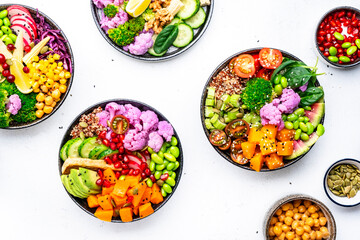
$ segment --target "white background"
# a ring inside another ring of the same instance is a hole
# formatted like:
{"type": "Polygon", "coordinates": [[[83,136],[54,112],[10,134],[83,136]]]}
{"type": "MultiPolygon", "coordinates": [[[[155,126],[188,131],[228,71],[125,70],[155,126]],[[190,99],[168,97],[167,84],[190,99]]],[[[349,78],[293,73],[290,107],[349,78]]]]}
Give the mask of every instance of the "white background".
{"type": "Polygon", "coordinates": [[[305,193],[322,201],[330,208],[336,220],[339,240],[359,239],[360,207],[344,208],[333,204],[324,193],[322,183],[325,171],[335,161],[345,157],[360,158],[359,117],[360,67],[347,71],[333,69],[320,62],[318,71],[327,73],[318,78],[325,90],[326,104],[325,134],[317,143],[308,155],[299,162],[285,169],[269,173],[255,173],[238,168],[221,158],[210,145],[204,134],[200,120],[199,104],[204,84],[217,65],[235,52],[249,48],[266,46],[283,49],[297,56],[309,65],[315,65],[316,59],[312,46],[315,25],[326,11],[341,4],[360,8],[358,0],[346,1],[324,0],[279,1],[257,0],[250,1],[228,0],[217,0],[212,20],[206,33],[190,50],[174,59],[160,63],[148,63],[135,60],[116,51],[101,36],[93,21],[88,0],[27,0],[17,2],[39,9],[52,18],[62,29],[70,41],[75,57],[75,76],[71,93],[63,105],[50,119],[32,128],[15,131],[0,130],[0,239],[7,239],[130,239],[239,239],[248,240],[263,239],[263,223],[265,214],[275,201],[291,193],[305,193]],[[106,223],[86,214],[68,197],[61,183],[57,166],[59,145],[67,127],[77,114],[92,104],[109,98],[128,98],[142,101],[156,108],[169,119],[181,137],[184,153],[184,172],[177,191],[167,204],[155,214],[141,221],[125,224],[106,223]]]}

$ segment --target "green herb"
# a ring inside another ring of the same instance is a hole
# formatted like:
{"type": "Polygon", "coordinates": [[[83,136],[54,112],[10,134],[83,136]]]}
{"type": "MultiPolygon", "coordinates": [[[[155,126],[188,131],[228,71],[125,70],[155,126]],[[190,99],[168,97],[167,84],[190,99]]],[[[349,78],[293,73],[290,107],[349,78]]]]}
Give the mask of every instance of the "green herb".
{"type": "Polygon", "coordinates": [[[248,109],[257,113],[260,111],[261,107],[265,105],[265,103],[266,103],[270,102],[272,95],[272,89],[271,82],[261,78],[253,78],[255,79],[250,79],[247,83],[246,87],[242,93],[241,94],[241,99],[248,109]]]}
{"type": "Polygon", "coordinates": [[[6,107],[6,105],[8,94],[4,89],[0,89],[0,127],[3,128],[8,127],[11,120],[10,115],[10,114],[5,107],[6,107]]]}
{"type": "Polygon", "coordinates": [[[158,54],[159,54],[165,51],[170,47],[177,37],[179,31],[178,29],[178,25],[176,24],[172,25],[169,25],[164,28],[159,34],[156,39],[154,45],[154,51],[158,54]]]}
{"type": "Polygon", "coordinates": [[[105,15],[110,18],[112,18],[119,12],[118,7],[112,4],[108,4],[103,10],[105,15]]]}
{"type": "Polygon", "coordinates": [[[322,88],[320,87],[308,87],[306,91],[305,92],[299,91],[298,93],[301,99],[300,104],[300,106],[304,107],[305,106],[310,106],[315,103],[321,98],[324,96],[324,92],[322,88]]]}
{"type": "Polygon", "coordinates": [[[143,30],[145,24],[145,20],[142,18],[134,18],[123,24],[118,26],[118,28],[110,29],[108,30],[108,34],[111,40],[112,39],[117,45],[121,46],[125,46],[128,45],[133,42],[135,37],[139,34],[139,32],[143,30]]]}

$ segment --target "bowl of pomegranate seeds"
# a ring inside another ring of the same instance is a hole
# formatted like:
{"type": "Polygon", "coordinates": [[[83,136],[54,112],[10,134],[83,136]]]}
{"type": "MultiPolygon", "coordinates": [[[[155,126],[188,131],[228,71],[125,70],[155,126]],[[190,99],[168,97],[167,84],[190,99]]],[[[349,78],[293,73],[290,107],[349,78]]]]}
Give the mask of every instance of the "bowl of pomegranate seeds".
{"type": "Polygon", "coordinates": [[[336,68],[350,68],[356,66],[360,63],[360,10],[353,7],[346,6],[342,6],[330,10],[322,17],[316,29],[315,38],[316,51],[327,64],[336,68]]]}
{"type": "Polygon", "coordinates": [[[77,116],[65,133],[59,151],[59,169],[61,180],[66,191],[75,203],[87,213],[101,220],[111,222],[130,222],[142,219],[150,215],[162,207],[170,199],[177,187],[181,177],[183,162],[183,153],[179,137],[169,121],[157,110],[143,103],[133,100],[115,99],[98,103],[90,107],[77,116]]]}

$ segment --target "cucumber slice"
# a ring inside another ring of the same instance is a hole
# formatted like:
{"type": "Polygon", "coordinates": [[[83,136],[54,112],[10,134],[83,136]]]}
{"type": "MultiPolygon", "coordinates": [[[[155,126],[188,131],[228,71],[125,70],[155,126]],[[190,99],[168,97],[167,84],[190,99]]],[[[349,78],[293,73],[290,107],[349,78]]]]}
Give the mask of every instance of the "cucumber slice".
{"type": "Polygon", "coordinates": [[[91,137],[93,138],[88,138],[83,141],[79,147],[79,155],[83,158],[89,158],[89,154],[95,147],[99,145],[97,142],[97,137],[91,137]]]}
{"type": "Polygon", "coordinates": [[[179,18],[175,17],[170,23],[169,25],[173,25],[177,23],[182,23],[182,20],[179,18]]]}
{"type": "Polygon", "coordinates": [[[74,139],[70,139],[72,140],[68,140],[63,146],[60,151],[60,156],[63,161],[64,161],[68,158],[67,151],[67,150],[70,144],[71,145],[74,141],[74,139]]]}
{"type": "Polygon", "coordinates": [[[79,147],[83,141],[81,138],[75,138],[73,142],[69,145],[66,152],[67,152],[67,156],[70,157],[74,157],[72,158],[79,157],[80,157],[79,152],[79,147]]]}
{"type": "Polygon", "coordinates": [[[190,26],[184,23],[180,23],[178,26],[179,32],[177,37],[173,43],[174,46],[177,47],[184,47],[188,45],[193,39],[193,34],[194,36],[193,30],[190,26]]]}
{"type": "Polygon", "coordinates": [[[98,157],[97,159],[103,159],[107,156],[109,156],[115,154],[119,152],[118,150],[106,149],[108,150],[103,151],[98,157]]]}
{"type": "Polygon", "coordinates": [[[100,145],[96,147],[90,151],[89,156],[90,159],[97,159],[100,154],[104,151],[108,149],[110,149],[104,145],[100,145]]]}
{"type": "MultiPolygon", "coordinates": [[[[153,47],[152,46],[149,50],[148,48],[148,53],[151,55],[158,57],[163,56],[167,51],[167,50],[159,54],[155,52],[153,47]]],[[[155,43],[156,37],[157,39],[158,34],[154,34],[152,37],[153,43],[155,43]]]]}
{"type": "Polygon", "coordinates": [[[200,1],[198,0],[182,0],[182,2],[184,5],[177,14],[178,17],[184,20],[188,19],[195,15],[199,10],[200,6],[200,1]]]}
{"type": "Polygon", "coordinates": [[[185,19],[185,23],[189,25],[190,26],[195,29],[201,27],[199,26],[203,25],[206,19],[206,14],[203,8],[200,8],[198,12],[192,17],[186,20],[185,19]]]}

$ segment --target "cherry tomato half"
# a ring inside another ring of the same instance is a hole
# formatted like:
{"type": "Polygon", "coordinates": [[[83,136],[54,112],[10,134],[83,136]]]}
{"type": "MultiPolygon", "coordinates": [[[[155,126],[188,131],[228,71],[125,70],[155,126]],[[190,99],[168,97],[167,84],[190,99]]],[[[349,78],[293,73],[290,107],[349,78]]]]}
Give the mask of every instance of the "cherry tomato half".
{"type": "Polygon", "coordinates": [[[255,62],[254,57],[248,54],[242,54],[236,58],[234,65],[234,70],[237,75],[242,78],[248,78],[254,75],[255,73],[255,62]]]}
{"type": "Polygon", "coordinates": [[[262,68],[260,64],[260,59],[259,54],[255,54],[254,56],[253,54],[255,68],[255,72],[257,72],[262,68]]]}
{"type": "Polygon", "coordinates": [[[115,115],[111,121],[110,126],[111,130],[117,134],[123,134],[127,132],[129,128],[129,122],[127,118],[125,116],[121,115],[115,115]]]}
{"type": "Polygon", "coordinates": [[[225,151],[223,150],[228,150],[230,147],[232,142],[230,138],[227,138],[227,142],[223,145],[219,146],[219,149],[225,151]]]}
{"type": "Polygon", "coordinates": [[[260,63],[262,67],[269,69],[276,69],[282,62],[283,58],[282,54],[279,50],[267,48],[263,48],[260,52],[259,54],[260,58],[260,63]]]}
{"type": "Polygon", "coordinates": [[[233,161],[242,165],[247,164],[249,161],[250,160],[244,157],[242,152],[232,152],[230,153],[231,157],[231,158],[233,161]]]}
{"type": "Polygon", "coordinates": [[[224,131],[218,129],[214,129],[210,134],[209,139],[212,145],[217,146],[221,146],[227,143],[227,137],[224,131]]]}
{"type": "Polygon", "coordinates": [[[271,78],[271,76],[273,72],[273,70],[264,68],[261,69],[261,70],[257,72],[256,77],[265,79],[266,80],[270,80],[271,78]]]}
{"type": "Polygon", "coordinates": [[[244,120],[240,119],[236,119],[231,122],[225,127],[225,131],[226,133],[229,137],[238,138],[243,138],[247,136],[249,132],[250,128],[248,123],[244,120]]]}
{"type": "Polygon", "coordinates": [[[234,67],[235,61],[237,58],[238,57],[234,57],[233,60],[232,58],[228,65],[228,67],[231,73],[234,74],[235,74],[234,67]]]}

